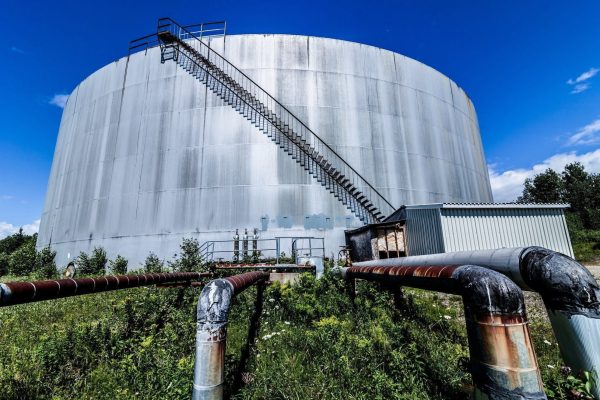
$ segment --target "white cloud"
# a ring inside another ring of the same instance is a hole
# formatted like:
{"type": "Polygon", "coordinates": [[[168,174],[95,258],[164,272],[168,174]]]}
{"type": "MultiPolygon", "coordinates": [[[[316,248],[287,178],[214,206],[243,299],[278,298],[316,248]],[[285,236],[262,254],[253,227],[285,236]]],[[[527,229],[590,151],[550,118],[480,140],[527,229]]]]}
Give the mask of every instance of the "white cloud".
{"type": "Polygon", "coordinates": [[[0,195],[0,200],[11,200],[15,197],[14,196],[10,195],[0,195]]]}
{"type": "Polygon", "coordinates": [[[581,74],[575,79],[569,79],[566,83],[569,85],[574,86],[571,93],[575,94],[580,93],[586,90],[590,87],[590,83],[587,81],[595,76],[600,70],[600,69],[594,67],[589,70],[581,74]]]}
{"type": "MultiPolygon", "coordinates": [[[[0,239],[8,236],[18,232],[20,227],[4,221],[0,221],[0,239]]],[[[23,233],[30,235],[38,232],[40,224],[40,219],[37,219],[30,224],[22,225],[23,233]]]]}
{"type": "Polygon", "coordinates": [[[66,104],[69,97],[69,95],[67,94],[55,94],[49,102],[49,104],[55,105],[61,108],[64,108],[66,104]]]}
{"type": "Polygon", "coordinates": [[[493,166],[489,166],[489,172],[493,195],[496,202],[507,202],[514,201],[522,194],[523,184],[526,178],[530,178],[550,168],[559,173],[563,171],[565,165],[575,162],[581,162],[588,172],[600,173],[600,148],[593,151],[582,154],[577,154],[574,152],[556,154],[548,158],[541,163],[535,165],[528,169],[521,169],[509,170],[501,172],[495,170],[493,166]]]}
{"type": "Polygon", "coordinates": [[[600,117],[594,121],[581,128],[575,133],[570,136],[568,143],[570,145],[588,145],[598,143],[600,142],[600,117]]]}
{"type": "Polygon", "coordinates": [[[590,87],[590,84],[588,83],[584,83],[580,84],[576,84],[571,92],[573,94],[577,94],[582,92],[586,90],[590,87]]]}

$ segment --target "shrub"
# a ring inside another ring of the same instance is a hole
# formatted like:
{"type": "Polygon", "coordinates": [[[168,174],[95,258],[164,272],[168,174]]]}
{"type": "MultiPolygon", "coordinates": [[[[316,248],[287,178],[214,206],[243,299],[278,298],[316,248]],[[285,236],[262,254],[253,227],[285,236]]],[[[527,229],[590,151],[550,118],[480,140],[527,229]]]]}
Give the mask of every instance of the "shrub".
{"type": "Polygon", "coordinates": [[[84,275],[104,275],[106,272],[106,267],[108,260],[105,250],[101,247],[94,247],[92,254],[88,256],[85,252],[81,252],[79,256],[77,257],[76,262],[78,268],[78,272],[84,275]]]}
{"type": "Polygon", "coordinates": [[[8,254],[0,252],[0,276],[6,275],[8,273],[9,269],[9,258],[8,254]]]}
{"type": "Polygon", "coordinates": [[[90,259],[90,263],[93,269],[93,273],[103,275],[106,273],[106,266],[108,262],[106,251],[101,247],[95,247],[92,252],[90,259]]]}
{"type": "Polygon", "coordinates": [[[18,232],[4,238],[0,242],[0,253],[4,253],[9,255],[15,251],[32,237],[22,234],[24,233],[21,227],[18,232]]]}
{"type": "Polygon", "coordinates": [[[11,254],[9,260],[9,272],[14,275],[26,275],[31,273],[34,271],[36,263],[36,257],[35,242],[29,241],[25,243],[11,254]]]}
{"type": "Polygon", "coordinates": [[[116,275],[122,275],[127,273],[127,269],[128,261],[123,257],[119,255],[117,255],[117,257],[113,260],[109,261],[110,267],[111,272],[116,275]]]}
{"type": "Polygon", "coordinates": [[[58,273],[55,261],[56,252],[50,249],[50,247],[46,247],[36,254],[36,275],[40,278],[45,279],[49,279],[55,277],[58,273]]]}
{"type": "Polygon", "coordinates": [[[86,253],[82,251],[75,259],[75,263],[77,267],[77,273],[86,275],[92,273],[91,270],[92,270],[89,257],[86,253]]]}
{"type": "Polygon", "coordinates": [[[182,272],[199,271],[205,270],[200,253],[200,246],[198,240],[194,238],[184,238],[180,246],[181,250],[181,254],[179,258],[170,263],[173,270],[182,272]]]}
{"type": "Polygon", "coordinates": [[[158,273],[163,272],[164,265],[163,261],[158,258],[158,256],[151,252],[147,257],[144,264],[143,268],[146,273],[158,273]]]}

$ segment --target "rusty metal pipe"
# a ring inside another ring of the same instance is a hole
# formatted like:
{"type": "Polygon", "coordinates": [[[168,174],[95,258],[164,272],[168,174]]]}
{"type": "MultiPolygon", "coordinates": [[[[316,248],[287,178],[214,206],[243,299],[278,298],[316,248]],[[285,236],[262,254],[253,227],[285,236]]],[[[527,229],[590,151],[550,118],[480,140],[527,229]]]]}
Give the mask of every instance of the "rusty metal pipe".
{"type": "Polygon", "coordinates": [[[511,280],[499,273],[482,267],[469,265],[447,265],[445,266],[375,266],[342,268],[342,274],[347,279],[363,279],[444,292],[462,296],[465,312],[472,374],[475,387],[473,396],[477,399],[546,399],[541,378],[530,336],[522,291],[511,280]]]}
{"type": "Polygon", "coordinates": [[[502,273],[510,278],[524,290],[537,291],[544,301],[564,362],[577,374],[586,371],[592,372],[596,377],[592,392],[600,400],[600,287],[591,273],[583,265],[565,255],[539,246],[469,251],[428,255],[355,263],[356,266],[383,265],[417,265],[474,264],[483,266],[502,273]]]}
{"type": "Polygon", "coordinates": [[[67,279],[34,281],[0,283],[0,307],[18,304],[55,299],[79,295],[145,286],[157,284],[174,283],[188,283],[211,275],[207,273],[187,272],[177,272],[175,273],[154,273],[134,275],[115,275],[92,278],[67,279]]]}
{"type": "Polygon", "coordinates": [[[229,308],[233,297],[252,285],[268,279],[269,273],[254,271],[220,279],[213,280],[206,285],[200,295],[197,308],[197,320],[196,349],[193,390],[192,399],[197,400],[219,400],[223,398],[225,349],[229,308]]]}

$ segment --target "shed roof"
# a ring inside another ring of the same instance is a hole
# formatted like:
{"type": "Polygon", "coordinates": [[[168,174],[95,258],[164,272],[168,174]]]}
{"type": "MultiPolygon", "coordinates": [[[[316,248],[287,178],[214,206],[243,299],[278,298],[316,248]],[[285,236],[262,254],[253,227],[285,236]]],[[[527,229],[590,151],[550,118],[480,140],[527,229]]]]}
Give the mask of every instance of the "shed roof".
{"type": "Polygon", "coordinates": [[[570,207],[570,204],[566,203],[454,203],[448,202],[450,203],[434,203],[424,204],[404,205],[399,208],[384,220],[385,222],[396,221],[405,219],[405,210],[410,209],[565,209],[570,207]]]}

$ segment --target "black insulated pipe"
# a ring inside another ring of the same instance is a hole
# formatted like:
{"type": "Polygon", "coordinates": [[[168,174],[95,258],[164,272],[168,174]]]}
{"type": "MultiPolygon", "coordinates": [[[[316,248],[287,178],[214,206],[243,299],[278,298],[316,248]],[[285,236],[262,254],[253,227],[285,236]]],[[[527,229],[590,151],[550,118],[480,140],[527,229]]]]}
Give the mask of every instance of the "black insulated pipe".
{"type": "Polygon", "coordinates": [[[600,313],[600,287],[589,270],[568,256],[540,247],[530,247],[523,250],[520,256],[519,264],[520,272],[525,283],[540,294],[546,306],[551,323],[565,363],[573,369],[577,375],[585,371],[590,371],[595,378],[591,391],[596,398],[600,398],[600,313]]]}

